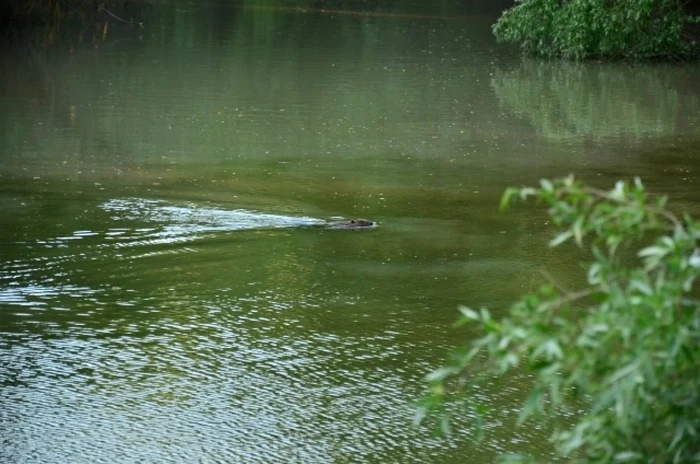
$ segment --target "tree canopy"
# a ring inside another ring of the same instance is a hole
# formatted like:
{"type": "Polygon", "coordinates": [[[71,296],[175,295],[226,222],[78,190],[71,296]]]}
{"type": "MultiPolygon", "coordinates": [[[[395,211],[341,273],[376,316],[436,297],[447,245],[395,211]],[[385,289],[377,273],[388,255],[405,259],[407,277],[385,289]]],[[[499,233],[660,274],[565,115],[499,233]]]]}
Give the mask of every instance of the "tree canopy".
{"type": "Polygon", "coordinates": [[[697,59],[700,55],[700,16],[692,15],[692,7],[699,3],[679,0],[516,0],[516,5],[505,11],[493,28],[497,38],[502,41],[517,43],[529,54],[578,60],[591,58],[648,60],[653,59],[697,59]]]}

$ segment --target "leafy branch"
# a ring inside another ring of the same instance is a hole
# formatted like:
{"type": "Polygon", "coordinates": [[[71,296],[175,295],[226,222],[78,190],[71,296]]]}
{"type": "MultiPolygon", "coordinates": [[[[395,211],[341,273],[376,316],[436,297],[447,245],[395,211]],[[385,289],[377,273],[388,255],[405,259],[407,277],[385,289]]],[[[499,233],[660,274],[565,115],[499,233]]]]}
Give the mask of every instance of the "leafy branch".
{"type": "Polygon", "coordinates": [[[700,456],[697,438],[700,428],[700,304],[692,288],[700,272],[700,224],[687,215],[681,220],[665,208],[667,198],[650,196],[639,179],[617,183],[609,192],[585,186],[571,177],[552,181],[544,179],[538,188],[507,189],[500,204],[504,210],[518,200],[534,199],[547,205],[554,224],[563,229],[549,244],[553,247],[572,240],[579,248],[589,247],[592,260],[587,267],[587,288],[570,292],[544,271],[548,284],[513,304],[506,318],[494,319],[487,309],[459,308],[462,315],[456,325],[477,324],[484,334],[453,354],[446,365],[427,376],[430,389],[421,404],[419,418],[439,417],[443,429],[447,428],[445,405],[455,401],[465,406],[478,425],[488,420],[488,410],[475,400],[478,383],[485,378],[502,377],[510,372],[531,374],[531,391],[521,410],[519,424],[531,419],[550,421],[565,411],[583,410],[569,426],[555,425],[551,439],[559,454],[578,462],[646,462],[659,458],[661,462],[695,462],[700,456]]]}

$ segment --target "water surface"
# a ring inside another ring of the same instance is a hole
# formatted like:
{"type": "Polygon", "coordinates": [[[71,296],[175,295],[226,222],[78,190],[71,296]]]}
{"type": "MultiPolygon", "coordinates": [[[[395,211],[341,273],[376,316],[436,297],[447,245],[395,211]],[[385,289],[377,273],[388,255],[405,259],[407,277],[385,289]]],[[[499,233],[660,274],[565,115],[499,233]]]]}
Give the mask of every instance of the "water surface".
{"type": "Polygon", "coordinates": [[[669,194],[675,210],[699,214],[700,94],[697,65],[651,65],[577,64],[521,60],[516,50],[496,44],[489,33],[496,14],[484,7],[424,10],[418,4],[366,14],[243,3],[205,2],[189,5],[154,3],[144,30],[110,23],[107,34],[85,34],[82,42],[65,32],[54,41],[34,39],[3,49],[0,83],[0,352],[0,461],[18,463],[77,462],[491,462],[500,452],[527,451],[549,460],[545,430],[513,426],[527,381],[521,378],[484,388],[482,400],[494,408],[495,420],[482,449],[470,446],[468,418],[459,419],[454,436],[437,440],[428,430],[412,428],[412,402],[423,390],[422,376],[442,361],[448,348],[476,334],[450,329],[458,304],[487,305],[499,314],[520,294],[541,284],[543,267],[571,289],[582,283],[578,251],[545,248],[553,233],[543,212],[526,206],[504,215],[496,211],[502,189],[572,172],[603,188],[620,178],[640,175],[653,191],[669,194]],[[381,223],[378,229],[357,232],[286,226],[339,218],[366,217],[381,223]]]}

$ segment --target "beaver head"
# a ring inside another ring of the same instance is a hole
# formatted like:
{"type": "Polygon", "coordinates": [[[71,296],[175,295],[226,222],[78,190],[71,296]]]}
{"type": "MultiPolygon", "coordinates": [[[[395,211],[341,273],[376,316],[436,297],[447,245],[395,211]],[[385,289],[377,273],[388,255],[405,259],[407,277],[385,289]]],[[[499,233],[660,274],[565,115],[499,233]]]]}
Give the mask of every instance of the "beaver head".
{"type": "Polygon", "coordinates": [[[326,227],[332,229],[364,229],[376,227],[376,223],[372,221],[365,219],[354,219],[350,220],[338,221],[328,223],[326,227]]]}
{"type": "Polygon", "coordinates": [[[350,227],[371,227],[375,225],[376,224],[372,221],[364,219],[353,219],[348,222],[348,223],[350,227]]]}

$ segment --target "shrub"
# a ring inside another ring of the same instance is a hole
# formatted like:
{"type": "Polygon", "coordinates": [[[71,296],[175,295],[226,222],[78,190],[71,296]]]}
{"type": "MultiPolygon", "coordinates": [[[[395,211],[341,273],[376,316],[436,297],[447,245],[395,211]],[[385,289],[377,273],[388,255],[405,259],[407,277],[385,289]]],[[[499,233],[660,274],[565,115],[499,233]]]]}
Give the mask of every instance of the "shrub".
{"type": "Polygon", "coordinates": [[[570,240],[591,250],[591,261],[587,267],[587,287],[570,291],[553,281],[513,304],[507,317],[497,320],[485,309],[460,308],[462,316],[457,324],[478,324],[483,335],[455,353],[446,365],[427,376],[431,391],[423,400],[419,415],[442,410],[449,401],[457,400],[486,421],[489,414],[474,401],[480,378],[500,377],[510,372],[527,372],[532,380],[528,398],[522,407],[519,423],[532,419],[549,421],[566,411],[580,410],[564,425],[548,421],[554,431],[551,438],[559,454],[578,462],[699,462],[700,456],[700,303],[692,289],[700,270],[700,223],[687,216],[679,219],[665,208],[666,198],[652,198],[638,179],[632,183],[618,182],[610,192],[587,187],[570,177],[556,181],[542,180],[540,188],[507,189],[501,204],[504,209],[515,200],[534,198],[548,205],[553,222],[564,229],[549,243],[554,247],[570,240]]]}
{"type": "Polygon", "coordinates": [[[517,4],[505,12],[493,27],[494,33],[500,41],[519,43],[525,52],[537,55],[578,60],[592,58],[621,59],[644,59],[697,58],[700,54],[700,42],[695,25],[700,24],[700,17],[692,16],[686,11],[682,0],[516,0],[517,4]]]}

